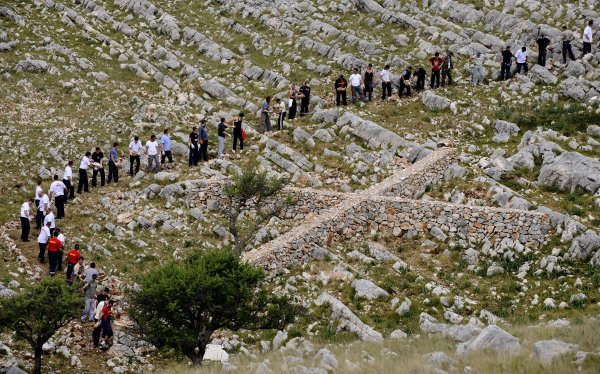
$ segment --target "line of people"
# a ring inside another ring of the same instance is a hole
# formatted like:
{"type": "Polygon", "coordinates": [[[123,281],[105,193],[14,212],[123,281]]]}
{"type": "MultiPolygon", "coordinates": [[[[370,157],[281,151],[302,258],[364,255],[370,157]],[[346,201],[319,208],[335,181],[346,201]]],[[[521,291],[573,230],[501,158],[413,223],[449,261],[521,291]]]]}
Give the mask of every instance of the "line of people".
{"type": "Polygon", "coordinates": [[[271,104],[273,97],[267,96],[261,108],[259,133],[261,133],[273,131],[271,116],[276,117],[277,128],[279,131],[283,130],[285,120],[295,121],[298,111],[298,101],[300,101],[300,116],[304,116],[308,114],[309,110],[311,95],[311,88],[308,81],[304,81],[302,85],[298,89],[296,84],[292,84],[286,95],[286,101],[279,98],[275,98],[275,104],[271,104]]]}

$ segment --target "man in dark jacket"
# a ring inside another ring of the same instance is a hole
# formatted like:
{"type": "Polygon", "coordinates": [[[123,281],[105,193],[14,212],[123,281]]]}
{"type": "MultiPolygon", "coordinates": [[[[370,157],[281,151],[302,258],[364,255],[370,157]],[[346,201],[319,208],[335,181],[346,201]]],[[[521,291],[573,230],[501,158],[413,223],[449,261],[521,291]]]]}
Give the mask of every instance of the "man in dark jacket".
{"type": "Polygon", "coordinates": [[[507,46],[505,50],[502,53],[502,58],[501,71],[500,80],[502,81],[506,80],[510,78],[510,71],[512,63],[512,59],[515,58],[515,57],[510,50],[510,46],[507,46]]]}
{"type": "Polygon", "coordinates": [[[537,63],[542,66],[545,66],[546,63],[547,49],[551,42],[550,39],[545,36],[546,35],[541,34],[536,41],[536,42],[538,46],[538,59],[537,63]]]}
{"type": "Polygon", "coordinates": [[[335,81],[335,85],[334,85],[336,92],[336,105],[339,107],[340,103],[345,106],[347,105],[347,94],[346,96],[348,84],[346,79],[344,78],[343,74],[340,74],[339,78],[335,81]]]}
{"type": "Polygon", "coordinates": [[[452,81],[453,59],[453,54],[452,52],[448,52],[448,54],[444,57],[443,62],[441,74],[441,86],[444,86],[446,83],[446,77],[448,80],[448,85],[452,85],[452,81]]]}

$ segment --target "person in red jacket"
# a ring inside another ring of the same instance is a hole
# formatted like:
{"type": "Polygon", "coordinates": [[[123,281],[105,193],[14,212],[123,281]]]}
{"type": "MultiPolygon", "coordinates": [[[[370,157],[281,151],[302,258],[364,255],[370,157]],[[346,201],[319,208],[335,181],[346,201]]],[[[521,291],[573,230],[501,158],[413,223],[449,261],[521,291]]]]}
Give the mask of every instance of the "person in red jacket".
{"type": "Polygon", "coordinates": [[[434,56],[429,61],[431,65],[432,70],[431,81],[431,88],[433,89],[435,85],[436,88],[440,86],[440,74],[444,60],[439,56],[439,52],[436,52],[434,56]]]}
{"type": "Polygon", "coordinates": [[[68,252],[66,261],[67,263],[67,268],[66,277],[68,284],[72,284],[74,276],[74,268],[75,266],[78,262],[81,257],[81,253],[79,251],[79,245],[80,244],[76,243],[73,249],[69,252],[68,252]]]}
{"type": "Polygon", "coordinates": [[[58,232],[55,232],[52,237],[48,241],[48,246],[47,246],[49,261],[49,274],[51,277],[55,275],[56,270],[59,259],[59,252],[62,247],[62,242],[58,238],[58,232]]]}

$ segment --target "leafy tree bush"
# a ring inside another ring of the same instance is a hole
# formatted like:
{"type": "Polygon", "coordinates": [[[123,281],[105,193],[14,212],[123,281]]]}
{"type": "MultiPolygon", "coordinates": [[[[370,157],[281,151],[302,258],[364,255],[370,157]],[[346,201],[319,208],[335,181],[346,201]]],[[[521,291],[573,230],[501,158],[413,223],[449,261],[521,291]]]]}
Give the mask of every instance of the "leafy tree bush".
{"type": "Polygon", "coordinates": [[[236,254],[240,255],[247,244],[264,223],[274,216],[278,215],[286,205],[290,202],[289,199],[272,199],[276,194],[282,190],[286,183],[285,179],[275,178],[270,178],[265,171],[258,171],[256,164],[252,164],[244,168],[240,174],[233,177],[231,183],[225,188],[225,192],[229,198],[231,202],[225,209],[225,213],[228,219],[229,230],[234,238],[234,250],[236,254]],[[240,220],[241,212],[251,210],[256,214],[251,218],[240,220]]]}
{"type": "Polygon", "coordinates": [[[240,261],[239,257],[230,251],[222,250],[201,255],[194,254],[180,263],[172,261],[164,266],[151,271],[141,279],[141,289],[132,292],[130,313],[138,323],[149,340],[158,347],[170,347],[184,354],[197,366],[201,365],[207,344],[211,341],[211,336],[217,329],[226,328],[232,330],[281,329],[293,320],[297,308],[284,297],[279,297],[259,288],[259,283],[266,277],[262,270],[240,261]]]}
{"type": "Polygon", "coordinates": [[[62,278],[47,277],[36,283],[14,298],[0,298],[0,331],[14,331],[18,337],[26,340],[34,351],[34,374],[41,374],[42,356],[42,347],[55,333],[59,329],[78,316],[83,301],[77,290],[67,285],[62,278]]]}

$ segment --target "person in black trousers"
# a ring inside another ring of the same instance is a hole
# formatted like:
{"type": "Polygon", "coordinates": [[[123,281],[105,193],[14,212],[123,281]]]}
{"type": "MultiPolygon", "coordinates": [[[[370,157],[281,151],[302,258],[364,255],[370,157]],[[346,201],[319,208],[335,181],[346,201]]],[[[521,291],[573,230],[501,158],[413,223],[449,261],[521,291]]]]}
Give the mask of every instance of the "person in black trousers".
{"type": "Polygon", "coordinates": [[[512,63],[512,59],[515,58],[515,57],[510,50],[510,46],[507,46],[505,50],[502,53],[502,60],[501,69],[500,80],[502,81],[506,80],[510,78],[510,70],[512,63]]]}
{"type": "MultiPolygon", "coordinates": [[[[190,147],[189,156],[189,166],[197,166],[198,162],[199,147],[198,146],[198,135],[197,128],[195,125],[192,129],[192,131],[189,136],[189,149],[190,147]]],[[[234,144],[234,150],[235,148],[235,142],[234,144]]]]}
{"type": "Polygon", "coordinates": [[[63,176],[63,182],[67,188],[67,192],[65,194],[65,202],[66,204],[68,200],[74,199],[74,192],[73,175],[72,170],[73,162],[71,159],[67,164],[64,171],[63,176]]]}
{"type": "Polygon", "coordinates": [[[370,63],[365,71],[363,78],[364,86],[364,94],[366,97],[368,101],[372,101],[373,88],[374,76],[374,70],[372,64],[370,63]]]}
{"type": "Polygon", "coordinates": [[[309,85],[308,81],[304,81],[303,85],[300,88],[300,93],[303,95],[301,99],[301,106],[300,115],[303,116],[307,114],[309,109],[310,99],[310,95],[311,89],[309,85]]]}
{"type": "Polygon", "coordinates": [[[233,118],[233,123],[234,127],[233,132],[233,150],[236,151],[238,141],[239,139],[240,147],[240,151],[244,150],[243,149],[242,129],[242,125],[244,114],[240,112],[238,116],[233,118]]]}
{"type": "Polygon", "coordinates": [[[82,193],[82,187],[84,192],[89,192],[88,183],[88,179],[87,170],[90,164],[91,151],[90,153],[88,150],[82,158],[80,164],[79,171],[79,175],[78,188],[77,193],[80,194],[82,193]]]}
{"type": "Polygon", "coordinates": [[[417,78],[416,85],[416,89],[419,91],[424,90],[427,73],[423,66],[420,66],[417,70],[416,74],[417,78]]]}
{"type": "Polygon", "coordinates": [[[95,188],[97,185],[97,177],[100,173],[101,186],[105,186],[105,172],[102,163],[102,159],[104,158],[104,154],[99,147],[96,147],[95,152],[91,156],[93,162],[102,165],[100,166],[94,166],[93,169],[92,183],[92,188],[95,188]]]}
{"type": "Polygon", "coordinates": [[[344,74],[340,74],[339,78],[335,81],[334,87],[336,90],[336,105],[339,106],[341,104],[345,106],[347,105],[347,87],[348,85],[346,80],[343,75],[344,74]]]}
{"type": "Polygon", "coordinates": [[[20,215],[21,227],[21,239],[24,243],[29,241],[28,237],[30,232],[31,206],[33,203],[33,199],[29,198],[27,201],[22,204],[21,209],[20,215]]]}
{"type": "Polygon", "coordinates": [[[201,120],[201,125],[199,129],[199,138],[201,143],[200,147],[200,151],[199,160],[201,159],[205,161],[208,161],[208,131],[206,127],[206,120],[202,119],[204,120],[201,120]]]}
{"type": "Polygon", "coordinates": [[[141,143],[137,134],[129,144],[130,164],[130,168],[129,173],[132,177],[138,173],[140,168],[140,154],[142,147],[141,143]],[[135,164],[135,174],[134,171],[134,162],[135,164]]]}
{"type": "MultiPolygon", "coordinates": [[[[541,34],[536,41],[536,42],[538,46],[538,59],[537,63],[542,66],[545,66],[546,62],[547,53],[547,49],[551,42],[550,39],[543,34],[541,34]]],[[[538,31],[539,33],[539,28],[538,31]]]]}
{"type": "Polygon", "coordinates": [[[119,178],[118,173],[118,169],[117,165],[119,164],[118,151],[118,149],[119,143],[115,142],[114,144],[113,142],[113,147],[110,151],[109,154],[109,158],[108,167],[109,165],[108,181],[106,182],[110,183],[114,180],[115,183],[117,183],[119,178]]]}

